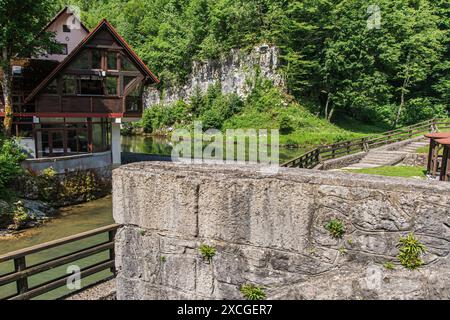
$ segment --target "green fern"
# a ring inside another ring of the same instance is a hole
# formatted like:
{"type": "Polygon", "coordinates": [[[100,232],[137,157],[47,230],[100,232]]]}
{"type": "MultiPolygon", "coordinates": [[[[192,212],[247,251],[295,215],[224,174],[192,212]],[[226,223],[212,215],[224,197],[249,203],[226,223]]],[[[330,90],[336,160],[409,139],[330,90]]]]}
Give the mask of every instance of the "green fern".
{"type": "Polygon", "coordinates": [[[264,291],[261,287],[256,286],[252,284],[246,284],[241,286],[240,291],[244,297],[248,300],[263,300],[267,297],[264,291]]]}
{"type": "Polygon", "coordinates": [[[417,239],[413,233],[409,233],[406,237],[401,237],[398,244],[399,250],[398,258],[401,264],[406,268],[411,270],[415,269],[419,267],[423,264],[421,257],[426,251],[425,246],[417,239]]]}

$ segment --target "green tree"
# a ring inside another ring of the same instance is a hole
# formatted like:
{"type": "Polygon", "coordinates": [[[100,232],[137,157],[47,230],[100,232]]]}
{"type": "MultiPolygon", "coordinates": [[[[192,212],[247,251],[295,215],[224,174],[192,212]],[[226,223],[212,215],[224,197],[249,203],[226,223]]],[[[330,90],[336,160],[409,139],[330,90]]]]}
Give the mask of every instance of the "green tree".
{"type": "Polygon", "coordinates": [[[11,63],[13,58],[17,57],[31,57],[36,54],[45,52],[49,49],[56,49],[57,45],[54,39],[54,34],[46,32],[40,32],[47,23],[54,10],[53,6],[50,1],[44,0],[25,0],[21,1],[11,0],[0,0],[0,62],[2,73],[0,80],[3,94],[3,102],[5,111],[4,126],[4,132],[8,137],[11,133],[12,119],[12,99],[11,95],[12,85],[12,68],[11,63]]]}

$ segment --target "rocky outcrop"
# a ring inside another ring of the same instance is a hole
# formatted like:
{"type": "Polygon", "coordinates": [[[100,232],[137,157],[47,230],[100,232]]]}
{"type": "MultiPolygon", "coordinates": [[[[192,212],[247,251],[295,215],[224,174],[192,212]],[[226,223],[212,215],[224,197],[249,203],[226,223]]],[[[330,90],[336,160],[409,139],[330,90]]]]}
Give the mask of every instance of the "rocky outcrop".
{"type": "Polygon", "coordinates": [[[149,87],[145,95],[145,103],[147,107],[158,104],[162,104],[167,105],[182,99],[187,103],[197,86],[204,94],[209,86],[217,82],[221,83],[223,94],[235,93],[244,98],[251,90],[253,86],[256,73],[259,71],[261,76],[272,81],[277,86],[284,87],[284,82],[283,77],[279,74],[277,70],[280,65],[280,55],[279,50],[276,46],[261,45],[256,47],[249,53],[236,49],[231,51],[229,55],[225,58],[203,62],[194,62],[191,75],[183,86],[163,86],[161,90],[151,87],[149,87]]]}
{"type": "Polygon", "coordinates": [[[121,167],[113,172],[113,211],[116,222],[125,225],[116,236],[117,299],[242,299],[239,288],[244,284],[253,284],[263,288],[269,299],[450,299],[450,184],[428,181],[295,169],[280,169],[279,173],[271,175],[263,174],[258,167],[244,166],[191,165],[155,163],[149,164],[139,163],[121,167]],[[422,258],[424,264],[416,270],[406,269],[399,261],[399,239],[412,232],[428,250],[422,258]],[[343,223],[343,238],[334,238],[325,226],[335,218],[343,223]],[[217,249],[211,261],[204,260],[199,249],[203,243],[217,249]]]}
{"type": "Polygon", "coordinates": [[[0,236],[6,236],[10,235],[16,231],[19,230],[35,227],[48,220],[57,214],[59,211],[47,203],[42,201],[36,200],[21,199],[14,203],[9,203],[3,200],[0,200],[0,236]]]}

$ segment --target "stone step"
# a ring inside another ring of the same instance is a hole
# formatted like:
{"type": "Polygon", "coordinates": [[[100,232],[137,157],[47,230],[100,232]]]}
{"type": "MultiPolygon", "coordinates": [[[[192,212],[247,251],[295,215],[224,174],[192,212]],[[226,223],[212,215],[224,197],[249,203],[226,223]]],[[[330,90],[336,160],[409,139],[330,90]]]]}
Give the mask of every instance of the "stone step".
{"type": "Polygon", "coordinates": [[[427,142],[422,142],[424,143],[418,142],[414,143],[412,143],[409,145],[414,146],[418,146],[420,147],[429,145],[429,143],[427,142]]]}
{"type": "Polygon", "coordinates": [[[389,155],[383,156],[377,156],[369,155],[363,158],[366,159],[377,159],[384,160],[388,159],[397,158],[398,156],[389,155]]]}
{"type": "Polygon", "coordinates": [[[379,161],[369,160],[365,160],[362,162],[361,163],[371,164],[386,165],[390,164],[392,162],[388,161],[379,161]]]}
{"type": "Polygon", "coordinates": [[[394,157],[390,156],[392,157],[386,157],[382,158],[378,157],[365,157],[362,161],[372,160],[376,161],[380,161],[389,162],[393,160],[394,159],[400,159],[404,157],[394,157]]]}
{"type": "Polygon", "coordinates": [[[361,163],[357,163],[359,164],[354,164],[350,166],[343,168],[344,169],[358,169],[371,168],[380,167],[380,165],[373,164],[361,163]]]}

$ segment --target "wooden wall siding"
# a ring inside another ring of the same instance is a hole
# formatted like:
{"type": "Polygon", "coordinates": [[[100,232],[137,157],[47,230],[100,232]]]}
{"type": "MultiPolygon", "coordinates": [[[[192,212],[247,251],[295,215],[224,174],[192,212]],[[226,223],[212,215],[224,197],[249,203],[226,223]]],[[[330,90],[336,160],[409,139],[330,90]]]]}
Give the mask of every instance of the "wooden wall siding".
{"type": "Polygon", "coordinates": [[[36,106],[37,112],[47,112],[51,113],[56,112],[54,113],[62,112],[60,100],[60,96],[40,95],[36,101],[36,106]]]}
{"type": "Polygon", "coordinates": [[[102,30],[87,44],[91,45],[95,45],[112,46],[118,46],[113,36],[106,30],[102,30]]]}
{"type": "Polygon", "coordinates": [[[37,99],[37,112],[42,113],[85,113],[87,114],[92,113],[123,113],[123,98],[119,97],[103,97],[61,96],[56,96],[40,95],[37,99]]]}

